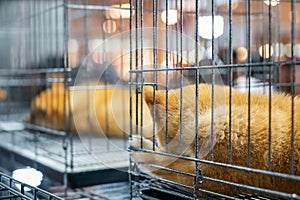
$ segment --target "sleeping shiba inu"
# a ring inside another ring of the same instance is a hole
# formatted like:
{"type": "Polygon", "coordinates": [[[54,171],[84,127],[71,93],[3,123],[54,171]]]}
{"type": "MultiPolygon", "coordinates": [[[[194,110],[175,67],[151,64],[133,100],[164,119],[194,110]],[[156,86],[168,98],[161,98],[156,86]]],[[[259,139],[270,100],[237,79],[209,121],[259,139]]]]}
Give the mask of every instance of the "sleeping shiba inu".
{"type": "MultiPolygon", "coordinates": [[[[144,98],[155,121],[157,129],[155,137],[155,141],[137,136],[133,137],[131,143],[132,147],[145,149],[151,152],[133,151],[132,157],[135,162],[148,164],[146,165],[138,165],[141,171],[177,183],[185,185],[184,189],[192,191],[195,184],[200,196],[206,194],[200,191],[207,190],[227,195],[236,195],[243,192],[248,192],[249,187],[253,187],[300,195],[300,101],[299,97],[294,97],[294,119],[292,115],[292,96],[279,93],[271,96],[271,105],[269,114],[269,96],[260,94],[251,94],[250,102],[247,95],[232,89],[231,114],[229,107],[229,87],[215,85],[213,91],[211,85],[199,84],[197,94],[195,85],[186,86],[181,89],[168,90],[168,94],[164,91],[154,91],[152,87],[144,87],[144,98]],[[289,175],[295,175],[299,178],[281,178],[267,174],[263,174],[249,170],[244,170],[250,168],[289,175]],[[229,182],[250,186],[248,187],[234,187],[229,182]],[[196,164],[195,158],[205,161],[196,164]],[[240,170],[230,166],[246,167],[240,170]],[[294,123],[294,131],[292,131],[292,119],[294,123]],[[214,96],[214,103],[212,107],[212,96],[214,96]],[[228,163],[229,167],[223,165],[228,163]],[[269,124],[269,115],[271,120],[269,124]],[[143,143],[141,148],[141,139],[143,143]]],[[[255,190],[250,192],[260,194],[262,190],[255,190]]]]}

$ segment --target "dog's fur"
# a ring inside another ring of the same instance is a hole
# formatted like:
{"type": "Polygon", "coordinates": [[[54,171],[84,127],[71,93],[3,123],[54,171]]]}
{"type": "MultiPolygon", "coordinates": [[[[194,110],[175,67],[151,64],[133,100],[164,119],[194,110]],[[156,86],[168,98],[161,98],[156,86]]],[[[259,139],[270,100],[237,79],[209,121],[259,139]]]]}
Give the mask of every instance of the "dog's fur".
{"type": "MultiPolygon", "coordinates": [[[[112,87],[97,89],[93,89],[94,85],[89,89],[70,90],[64,87],[63,83],[54,83],[51,87],[37,95],[31,102],[31,111],[30,115],[26,120],[27,123],[31,123],[58,130],[65,130],[80,134],[104,134],[110,137],[127,138],[129,134],[129,113],[129,105],[130,101],[129,90],[128,88],[112,88],[112,87]],[[71,126],[68,126],[69,119],[71,126]]],[[[132,116],[133,130],[136,130],[136,116],[139,116],[137,125],[140,132],[141,128],[141,108],[136,113],[136,104],[139,104],[139,109],[141,106],[141,99],[139,94],[137,101],[135,93],[132,96],[132,116]]],[[[152,121],[147,104],[143,101],[143,129],[144,135],[151,134],[152,121]]]]}
{"type": "MultiPolygon", "coordinates": [[[[251,94],[250,102],[247,94],[241,94],[232,88],[231,116],[229,116],[229,88],[224,86],[214,86],[214,93],[211,85],[200,84],[196,93],[196,85],[185,86],[181,89],[169,90],[168,95],[164,92],[155,91],[155,95],[152,87],[144,87],[144,97],[152,113],[155,117],[157,130],[155,143],[148,139],[143,138],[142,148],[163,153],[169,153],[191,158],[195,158],[222,163],[229,163],[229,127],[229,118],[231,117],[232,164],[234,165],[264,170],[268,170],[269,134],[269,95],[251,94]],[[250,123],[248,132],[248,103],[250,103],[250,123]],[[214,94],[213,125],[212,129],[212,94],[214,94]],[[250,162],[248,162],[248,140],[250,148],[250,162]],[[198,114],[196,118],[196,103],[198,107],[198,114]],[[196,141],[196,132],[198,132],[198,141],[196,141]],[[169,136],[166,143],[166,132],[169,136]],[[182,94],[182,103],[180,104],[181,92],[182,94]],[[197,144],[198,152],[194,151],[197,144]],[[182,135],[179,133],[182,128],[182,135]]],[[[205,181],[199,183],[201,176],[197,179],[190,175],[197,174],[196,163],[185,159],[156,154],[134,151],[133,158],[137,162],[143,162],[165,167],[189,174],[177,173],[165,170],[152,168],[146,165],[139,165],[141,170],[174,182],[190,186],[196,185],[197,189],[202,189],[229,195],[238,194],[242,192],[249,192],[248,190],[219,183],[204,178],[206,177],[233,182],[240,184],[284,192],[300,194],[300,181],[280,178],[273,176],[225,167],[217,166],[201,162],[197,162],[205,181]]],[[[271,128],[271,162],[270,171],[279,173],[290,174],[291,152],[292,114],[292,97],[285,94],[273,94],[271,98],[271,128]]],[[[294,97],[294,175],[300,176],[300,98],[294,97]]],[[[131,142],[133,147],[141,148],[141,137],[134,137],[131,142]]]]}

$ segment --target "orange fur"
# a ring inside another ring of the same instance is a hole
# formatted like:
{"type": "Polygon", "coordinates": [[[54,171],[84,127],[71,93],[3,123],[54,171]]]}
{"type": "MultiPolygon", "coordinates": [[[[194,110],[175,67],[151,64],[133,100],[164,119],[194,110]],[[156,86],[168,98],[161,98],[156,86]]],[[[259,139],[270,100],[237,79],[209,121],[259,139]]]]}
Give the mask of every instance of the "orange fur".
{"type": "Polygon", "coordinates": [[[27,117],[26,122],[31,123],[58,130],[64,130],[66,127],[66,130],[70,130],[69,126],[64,127],[64,123],[69,117],[69,104],[67,103],[69,100],[69,92],[65,92],[64,85],[63,83],[53,83],[52,87],[51,87],[46,90],[42,92],[33,99],[31,103],[31,111],[30,116],[27,117]]]}
{"type": "Polygon", "coordinates": [[[0,100],[3,100],[7,98],[7,91],[4,89],[0,89],[0,100]]]}
{"type": "MultiPolygon", "coordinates": [[[[214,86],[214,106],[213,143],[211,143],[212,93],[211,85],[200,84],[198,88],[198,97],[196,102],[195,89],[195,85],[188,86],[168,92],[168,101],[166,101],[166,92],[156,91],[156,101],[154,99],[152,87],[144,87],[144,97],[150,108],[150,111],[155,112],[157,129],[156,138],[158,144],[154,151],[165,152],[195,158],[196,119],[195,114],[196,108],[194,103],[198,103],[198,147],[199,151],[197,155],[198,159],[211,160],[210,149],[213,145],[213,161],[220,163],[229,163],[229,154],[229,87],[214,86]],[[168,141],[166,144],[166,102],[168,102],[168,141]],[[182,121],[180,122],[180,95],[182,91],[182,121]],[[183,129],[180,143],[180,123],[183,129]],[[156,110],[152,111],[155,104],[156,110]]],[[[232,144],[232,164],[247,167],[248,145],[248,139],[250,139],[250,167],[262,170],[268,170],[269,104],[269,96],[251,94],[250,105],[250,138],[248,138],[248,94],[242,94],[233,89],[232,94],[231,132],[232,144]]],[[[273,94],[271,98],[271,134],[272,172],[290,174],[291,130],[291,96],[283,94],[273,94]]],[[[300,194],[300,182],[252,172],[207,164],[198,162],[203,176],[261,188],[269,189],[284,192],[300,194]]],[[[191,176],[196,174],[195,162],[182,159],[172,158],[164,155],[152,154],[140,152],[134,152],[132,157],[136,161],[158,165],[190,174],[175,173],[169,171],[140,166],[141,170],[177,183],[193,187],[195,179],[191,176]]],[[[294,131],[294,174],[300,176],[300,99],[296,96],[295,100],[294,131]]],[[[231,195],[249,191],[207,180],[196,184],[197,188],[231,195]]],[[[153,150],[153,141],[143,138],[143,149],[153,150]]],[[[140,147],[140,137],[135,137],[132,141],[132,147],[140,147]]]]}
{"type": "MultiPolygon", "coordinates": [[[[58,130],[66,130],[81,134],[97,134],[101,133],[111,137],[128,137],[129,131],[129,89],[125,88],[117,88],[85,89],[73,90],[65,89],[63,83],[54,83],[52,87],[42,92],[32,100],[30,116],[26,120],[27,122],[58,130]],[[71,122],[71,127],[64,127],[65,122],[68,124],[69,119],[71,122]]],[[[152,120],[146,103],[144,101],[143,112],[143,116],[144,134],[146,135],[152,133],[148,127],[148,126],[152,127],[152,120]]],[[[136,102],[136,96],[132,95],[132,100],[134,104],[132,107],[132,118],[133,126],[135,126],[136,114],[136,106],[134,106],[136,102]]],[[[139,107],[141,104],[141,99],[139,95],[138,101],[139,107]]],[[[141,116],[141,110],[138,111],[138,116],[141,116]]],[[[138,124],[140,126],[140,118],[138,124]]]]}

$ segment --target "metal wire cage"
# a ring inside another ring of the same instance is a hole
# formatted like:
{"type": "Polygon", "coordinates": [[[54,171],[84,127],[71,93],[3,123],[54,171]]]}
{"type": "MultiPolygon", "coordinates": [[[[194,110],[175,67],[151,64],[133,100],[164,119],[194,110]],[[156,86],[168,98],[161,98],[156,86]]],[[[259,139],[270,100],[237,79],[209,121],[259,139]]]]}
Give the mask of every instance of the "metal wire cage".
{"type": "Polygon", "coordinates": [[[44,199],[55,199],[59,200],[62,199],[41,189],[25,184],[10,177],[2,173],[0,175],[0,181],[1,179],[0,185],[1,189],[0,193],[1,199],[26,199],[30,200],[35,199],[33,200],[44,199]]]}
{"type": "Polygon", "coordinates": [[[89,0],[75,1],[62,0],[44,1],[29,0],[23,1],[4,1],[0,1],[0,41],[1,45],[0,50],[0,131],[1,165],[10,171],[14,170],[19,163],[39,168],[46,175],[67,186],[79,187],[112,181],[124,181],[128,179],[127,171],[128,165],[127,136],[123,130],[122,118],[126,121],[126,112],[114,114],[110,109],[116,100],[118,107],[126,110],[128,104],[124,98],[128,97],[126,54],[126,48],[129,44],[129,39],[126,35],[111,37],[116,34],[129,30],[127,13],[129,9],[123,1],[110,2],[89,0]],[[94,94],[98,95],[98,99],[94,101],[94,94]],[[116,122],[116,117],[121,120],[120,124],[116,122]],[[112,98],[115,93],[119,98],[112,98]],[[8,158],[11,162],[7,163],[8,158]]]}
{"type": "MultiPolygon", "coordinates": [[[[300,199],[299,144],[298,115],[299,59],[298,61],[299,32],[297,24],[299,1],[253,1],[239,0],[185,1],[181,0],[171,1],[167,0],[157,1],[130,0],[130,7],[130,42],[131,51],[130,58],[130,82],[132,95],[143,95],[144,101],[137,103],[131,99],[131,109],[143,108],[143,104],[148,105],[153,121],[152,134],[146,134],[137,126],[131,126],[130,145],[130,168],[131,196],[147,199],[199,199],[203,198],[248,199],[266,199],[271,198],[300,199]]],[[[140,115],[132,110],[131,115],[140,115]]],[[[142,115],[135,120],[143,120],[142,115]]]]}

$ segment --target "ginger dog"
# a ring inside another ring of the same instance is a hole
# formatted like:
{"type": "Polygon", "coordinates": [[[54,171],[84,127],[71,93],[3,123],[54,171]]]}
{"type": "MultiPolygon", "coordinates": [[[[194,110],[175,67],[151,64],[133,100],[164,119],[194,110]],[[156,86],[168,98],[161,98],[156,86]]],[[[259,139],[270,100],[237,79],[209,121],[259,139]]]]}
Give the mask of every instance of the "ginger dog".
{"type": "MultiPolygon", "coordinates": [[[[130,120],[129,115],[130,114],[129,110],[130,96],[128,88],[111,88],[113,87],[97,89],[66,89],[62,83],[54,83],[51,87],[41,93],[32,100],[30,116],[26,120],[26,122],[35,124],[49,128],[59,130],[66,130],[81,134],[104,134],[109,137],[127,138],[129,134],[129,124],[130,120]],[[71,127],[68,126],[69,119],[71,122],[71,127]]],[[[152,119],[147,106],[146,102],[143,102],[143,128],[145,136],[152,133],[148,127],[152,127],[152,119]]],[[[134,93],[131,100],[134,104],[132,107],[132,123],[135,131],[137,114],[135,104],[138,103],[140,108],[142,102],[139,94],[137,102],[136,97],[134,93]]],[[[138,111],[138,127],[140,130],[141,120],[141,108],[138,111]]]]}
{"type": "MultiPolygon", "coordinates": [[[[250,118],[249,131],[250,135],[248,138],[248,94],[242,94],[233,89],[232,94],[231,117],[231,137],[232,153],[229,152],[229,142],[230,138],[229,129],[229,87],[214,85],[213,134],[211,134],[212,126],[212,85],[200,84],[198,88],[198,100],[196,96],[196,85],[185,86],[181,89],[169,90],[168,95],[168,101],[166,101],[166,92],[155,91],[156,96],[154,100],[154,92],[152,87],[144,87],[144,98],[147,103],[152,114],[155,118],[157,130],[155,143],[151,140],[137,136],[132,138],[131,144],[133,148],[141,148],[157,152],[162,154],[133,151],[133,160],[137,162],[143,162],[155,166],[144,165],[138,165],[140,170],[176,183],[185,185],[185,190],[193,191],[194,184],[200,195],[208,195],[200,191],[207,190],[227,195],[236,195],[242,192],[260,193],[260,191],[253,191],[216,182],[215,179],[266,189],[290,193],[300,194],[300,181],[288,179],[252,172],[214,165],[203,162],[198,162],[198,172],[195,161],[163,155],[165,152],[190,158],[194,158],[221,163],[229,164],[229,155],[231,154],[232,165],[252,168],[286,174],[291,174],[291,135],[292,129],[291,96],[284,94],[273,94],[271,98],[271,166],[268,165],[269,141],[269,95],[251,94],[250,105],[250,118]],[[173,172],[159,168],[155,168],[156,165],[179,171],[180,173],[173,172]],[[250,159],[248,159],[248,140],[250,148],[250,159]],[[180,96],[182,92],[182,102],[180,106],[180,96]],[[198,108],[198,114],[196,118],[196,108],[198,108]],[[199,136],[196,138],[196,128],[199,136]],[[180,108],[182,112],[180,118],[180,108]],[[141,138],[143,142],[141,147],[141,138]],[[168,111],[166,114],[166,106],[168,111]]],[[[295,96],[294,115],[294,175],[300,176],[300,99],[295,96]]]]}

